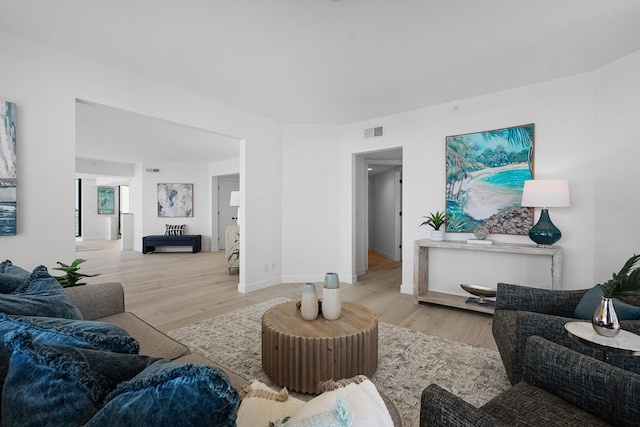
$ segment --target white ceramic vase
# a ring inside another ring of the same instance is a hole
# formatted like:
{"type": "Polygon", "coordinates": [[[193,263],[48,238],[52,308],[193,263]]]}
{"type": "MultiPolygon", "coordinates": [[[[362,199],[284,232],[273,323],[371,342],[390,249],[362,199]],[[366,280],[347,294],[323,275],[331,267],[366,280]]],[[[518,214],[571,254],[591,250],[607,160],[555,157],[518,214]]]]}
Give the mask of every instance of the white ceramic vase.
{"type": "Polygon", "coordinates": [[[330,320],[335,320],[339,318],[341,313],[341,301],[339,285],[339,281],[337,273],[326,273],[325,278],[322,302],[322,314],[325,319],[330,320]]]}
{"type": "Polygon", "coordinates": [[[443,230],[432,230],[431,233],[431,240],[434,241],[443,241],[444,239],[444,235],[445,231],[443,230]]]}
{"type": "Polygon", "coordinates": [[[304,319],[309,321],[317,319],[318,313],[318,300],[317,298],[315,284],[311,283],[307,283],[304,285],[303,292],[301,302],[301,314],[304,319]]]}

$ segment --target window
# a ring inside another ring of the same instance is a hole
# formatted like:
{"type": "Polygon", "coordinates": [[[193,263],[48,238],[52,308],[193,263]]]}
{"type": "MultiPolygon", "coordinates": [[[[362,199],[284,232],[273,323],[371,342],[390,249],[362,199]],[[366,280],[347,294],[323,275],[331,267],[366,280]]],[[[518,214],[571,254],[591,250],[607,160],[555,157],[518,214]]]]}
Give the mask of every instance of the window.
{"type": "Polygon", "coordinates": [[[75,236],[80,238],[81,234],[81,204],[82,198],[81,194],[82,184],[81,179],[75,179],[75,236]]]}

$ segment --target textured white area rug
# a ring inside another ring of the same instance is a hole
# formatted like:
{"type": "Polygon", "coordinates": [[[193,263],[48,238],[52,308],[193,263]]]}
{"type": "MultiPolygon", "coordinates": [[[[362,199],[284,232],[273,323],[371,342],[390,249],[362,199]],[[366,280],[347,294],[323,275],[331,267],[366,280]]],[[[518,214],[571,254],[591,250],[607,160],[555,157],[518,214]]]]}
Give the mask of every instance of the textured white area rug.
{"type": "MultiPolygon", "coordinates": [[[[504,367],[497,352],[425,334],[408,329],[379,322],[379,364],[375,375],[371,378],[381,392],[393,401],[402,417],[404,427],[419,426],[420,399],[423,388],[434,382],[476,406],[480,406],[510,386],[504,367]]],[[[192,325],[172,331],[169,335],[185,344],[195,353],[199,353],[223,365],[250,380],[257,379],[280,390],[262,371],[261,360],[261,318],[265,311],[277,304],[291,300],[287,298],[276,298],[265,302],[241,309],[192,325]]]]}

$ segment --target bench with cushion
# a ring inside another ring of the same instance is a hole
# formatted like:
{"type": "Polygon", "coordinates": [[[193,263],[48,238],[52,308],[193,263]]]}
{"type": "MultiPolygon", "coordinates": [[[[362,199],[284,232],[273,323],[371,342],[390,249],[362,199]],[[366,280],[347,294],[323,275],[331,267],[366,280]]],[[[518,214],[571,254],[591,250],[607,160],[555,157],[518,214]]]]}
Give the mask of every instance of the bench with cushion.
{"type": "Polygon", "coordinates": [[[191,246],[193,254],[201,251],[201,235],[152,235],[143,237],[143,246],[142,250],[143,254],[156,251],[156,247],[163,246],[191,246]]]}

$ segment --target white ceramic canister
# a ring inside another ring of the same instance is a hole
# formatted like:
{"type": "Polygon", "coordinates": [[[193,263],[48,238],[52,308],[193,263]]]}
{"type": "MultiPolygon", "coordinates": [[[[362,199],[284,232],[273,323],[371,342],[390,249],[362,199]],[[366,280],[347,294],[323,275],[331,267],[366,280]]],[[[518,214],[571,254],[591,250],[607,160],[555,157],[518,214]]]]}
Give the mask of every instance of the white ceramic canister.
{"type": "Polygon", "coordinates": [[[317,298],[315,284],[311,283],[307,283],[304,285],[301,303],[301,314],[304,320],[313,320],[317,318],[318,314],[318,300],[317,298]]]}
{"type": "Polygon", "coordinates": [[[339,281],[337,273],[326,273],[323,290],[322,307],[322,314],[325,319],[330,320],[335,320],[339,318],[341,313],[341,299],[340,294],[339,281]]]}

